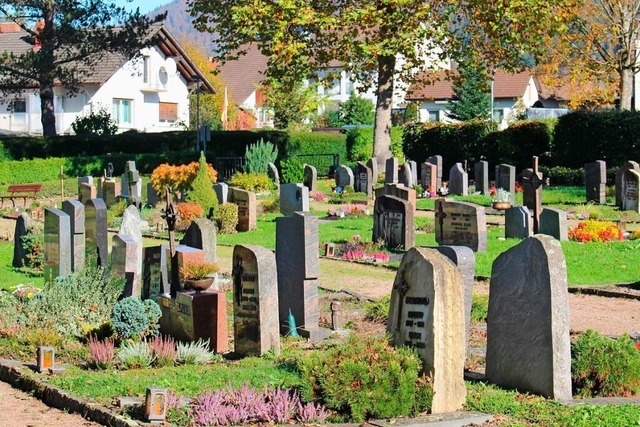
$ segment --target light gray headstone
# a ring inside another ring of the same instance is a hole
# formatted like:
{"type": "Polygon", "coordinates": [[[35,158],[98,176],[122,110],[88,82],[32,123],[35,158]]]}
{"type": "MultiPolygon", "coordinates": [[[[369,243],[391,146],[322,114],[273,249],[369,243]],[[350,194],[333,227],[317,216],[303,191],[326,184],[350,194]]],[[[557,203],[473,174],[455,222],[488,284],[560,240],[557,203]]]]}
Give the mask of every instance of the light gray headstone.
{"type": "Polygon", "coordinates": [[[435,156],[432,156],[427,159],[427,163],[430,163],[435,165],[437,169],[437,188],[433,191],[437,191],[442,185],[443,171],[443,161],[442,156],[438,155],[433,155],[435,156]]]}
{"type": "Polygon", "coordinates": [[[398,159],[394,157],[386,160],[385,167],[385,184],[394,184],[398,183],[398,159]]]}
{"type": "Polygon", "coordinates": [[[405,163],[401,166],[398,177],[398,182],[408,188],[414,187],[414,183],[412,173],[411,166],[407,163],[405,163]]]}
{"type": "Polygon", "coordinates": [[[616,173],[616,184],[615,182],[616,190],[616,205],[622,208],[623,196],[624,193],[623,188],[623,177],[626,171],[633,170],[640,173],[640,166],[637,162],[633,161],[627,161],[620,167],[616,173]]]}
{"type": "Polygon", "coordinates": [[[344,189],[345,187],[349,186],[353,187],[354,183],[354,177],[353,172],[350,167],[344,165],[340,165],[336,171],[336,175],[335,179],[336,187],[340,187],[344,189]]]}
{"type": "Polygon", "coordinates": [[[31,226],[31,217],[26,212],[22,212],[16,220],[16,225],[14,231],[14,253],[12,262],[12,266],[18,268],[28,265],[29,261],[26,256],[26,252],[23,245],[22,237],[27,235],[28,231],[31,226]]]}
{"type": "Polygon", "coordinates": [[[229,189],[228,202],[238,205],[238,220],[237,231],[249,231],[257,228],[257,207],[256,194],[252,192],[233,187],[229,189]]]}
{"type": "Polygon", "coordinates": [[[456,246],[465,246],[470,248],[475,252],[485,252],[487,243],[486,215],[484,207],[470,203],[464,202],[456,202],[450,199],[445,199],[441,198],[436,200],[435,211],[436,209],[435,232],[436,241],[439,245],[456,246]]]}
{"type": "Polygon", "coordinates": [[[280,350],[280,333],[278,295],[278,278],[275,255],[272,251],[263,247],[254,245],[235,245],[233,252],[233,266],[234,338],[235,353],[244,356],[260,356],[272,350],[277,355],[280,350]]]}
{"type": "Polygon", "coordinates": [[[587,202],[592,201],[601,204],[606,204],[606,162],[598,159],[597,161],[585,164],[585,171],[584,176],[586,192],[586,198],[587,202]]]}
{"type": "Polygon", "coordinates": [[[418,173],[417,164],[415,161],[411,160],[409,163],[411,174],[413,186],[417,185],[418,181],[418,173]]]}
{"type": "Polygon", "coordinates": [[[542,210],[540,217],[540,234],[549,235],[560,241],[564,241],[568,240],[568,230],[567,215],[565,211],[555,208],[547,207],[542,210]]]}
{"type": "Polygon", "coordinates": [[[309,211],[309,191],[307,187],[301,184],[283,184],[280,189],[280,211],[283,215],[288,216],[292,215],[295,211],[309,211]]]}
{"type": "Polygon", "coordinates": [[[180,244],[203,250],[205,255],[205,262],[209,263],[213,263],[217,261],[217,236],[215,223],[205,218],[196,218],[191,224],[187,230],[180,244]]]}
{"type": "Polygon", "coordinates": [[[213,187],[218,199],[219,204],[223,204],[227,202],[228,196],[228,186],[227,184],[223,182],[218,182],[220,183],[213,184],[213,187]]]}
{"type": "Polygon", "coordinates": [[[500,164],[495,167],[495,172],[496,176],[495,181],[495,185],[496,189],[502,188],[510,193],[510,200],[512,205],[516,204],[515,203],[515,187],[516,167],[506,164],[500,164]]]}
{"type": "Polygon", "coordinates": [[[391,297],[387,331],[391,336],[391,341],[394,346],[408,346],[414,348],[422,359],[424,371],[432,374],[434,395],[431,409],[433,413],[453,412],[461,409],[465,401],[466,391],[463,376],[466,351],[464,325],[464,311],[463,278],[460,271],[450,259],[434,250],[425,248],[412,248],[404,255],[394,281],[391,297]]]}
{"type": "Polygon", "coordinates": [[[276,187],[276,189],[280,189],[280,182],[279,173],[277,167],[271,162],[268,163],[268,168],[267,172],[270,179],[272,180],[276,187]]]}
{"type": "Polygon", "coordinates": [[[72,271],[78,271],[85,267],[85,207],[80,201],[74,200],[65,200],[62,204],[62,210],[70,216],[70,232],[71,244],[73,249],[71,255],[72,271]]]}
{"type": "Polygon", "coordinates": [[[493,262],[490,290],[487,329],[486,376],[488,380],[502,387],[529,391],[559,400],[572,398],[570,334],[567,277],[565,258],[559,241],[544,235],[535,235],[503,253],[493,262]]]}
{"type": "Polygon", "coordinates": [[[394,196],[385,195],[380,197],[376,197],[374,208],[374,220],[372,241],[376,242],[380,240],[384,241],[387,248],[394,250],[400,248],[407,250],[415,245],[414,213],[413,208],[409,202],[394,196]]]}
{"type": "Polygon", "coordinates": [[[489,195],[489,180],[488,176],[489,166],[487,161],[481,160],[474,165],[475,191],[483,195],[489,195]]]}
{"type": "Polygon", "coordinates": [[[316,168],[312,165],[306,164],[304,168],[304,176],[303,185],[307,187],[309,191],[315,191],[317,188],[317,172],[316,168]]]}
{"type": "Polygon", "coordinates": [[[453,195],[468,195],[468,174],[463,168],[461,163],[457,163],[450,169],[449,178],[449,193],[453,195]]]}
{"type": "MultiPolygon", "coordinates": [[[[122,295],[124,297],[132,296],[141,298],[142,294],[141,281],[142,261],[139,255],[142,248],[141,242],[137,242],[130,236],[122,234],[117,234],[112,238],[111,265],[111,275],[114,277],[124,279],[125,283],[122,295]]],[[[132,204],[130,207],[135,208],[132,204]]]]}
{"type": "Polygon", "coordinates": [[[134,289],[136,293],[135,296],[140,296],[142,285],[143,242],[142,239],[142,226],[139,212],[135,205],[130,205],[125,210],[123,214],[123,219],[118,234],[128,236],[137,243],[136,252],[136,258],[130,261],[136,264],[134,289]]]}
{"type": "Polygon", "coordinates": [[[516,207],[512,207],[505,210],[505,238],[515,238],[524,239],[533,235],[533,219],[530,212],[526,206],[520,206],[516,207]]]}
{"type": "Polygon", "coordinates": [[[53,283],[57,277],[65,277],[72,272],[71,255],[71,245],[70,216],[58,208],[46,208],[45,213],[44,236],[44,275],[46,283],[53,283]]]}
{"type": "Polygon", "coordinates": [[[640,199],[639,195],[640,183],[640,171],[630,169],[625,171],[622,177],[622,203],[621,210],[625,211],[627,210],[640,213],[640,199]]]}

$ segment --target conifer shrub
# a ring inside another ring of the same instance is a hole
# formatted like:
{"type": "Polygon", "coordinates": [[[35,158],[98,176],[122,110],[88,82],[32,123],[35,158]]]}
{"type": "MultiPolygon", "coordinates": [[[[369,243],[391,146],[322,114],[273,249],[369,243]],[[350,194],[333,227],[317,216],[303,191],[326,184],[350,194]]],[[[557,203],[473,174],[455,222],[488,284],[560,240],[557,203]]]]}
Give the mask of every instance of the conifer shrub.
{"type": "Polygon", "coordinates": [[[157,335],[159,328],[158,323],[161,316],[161,311],[157,303],[151,300],[142,301],[136,297],[127,297],[118,302],[114,307],[111,319],[115,332],[120,339],[132,339],[136,341],[144,338],[148,336],[153,336],[157,335]]]}
{"type": "Polygon", "coordinates": [[[247,172],[259,174],[266,174],[268,169],[268,162],[275,163],[278,153],[277,147],[269,141],[265,141],[261,138],[258,142],[246,147],[245,156],[245,167],[247,172]]]}
{"type": "Polygon", "coordinates": [[[289,158],[280,162],[280,166],[282,174],[281,178],[283,183],[301,183],[304,178],[304,168],[303,164],[295,158],[289,158]]]}
{"type": "Polygon", "coordinates": [[[208,167],[204,153],[201,152],[198,169],[195,177],[192,182],[186,197],[186,201],[199,204],[202,208],[206,217],[213,217],[218,207],[218,199],[207,172],[208,167]]]}

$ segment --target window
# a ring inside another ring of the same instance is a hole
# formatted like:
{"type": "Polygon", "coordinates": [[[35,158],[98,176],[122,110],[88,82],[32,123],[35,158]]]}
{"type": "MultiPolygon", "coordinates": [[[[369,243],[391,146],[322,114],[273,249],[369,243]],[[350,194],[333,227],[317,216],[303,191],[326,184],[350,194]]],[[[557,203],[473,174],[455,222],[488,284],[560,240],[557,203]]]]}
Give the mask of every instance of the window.
{"type": "Polygon", "coordinates": [[[439,111],[435,110],[436,111],[429,111],[429,121],[432,122],[438,122],[439,120],[439,111]]]}
{"type": "Polygon", "coordinates": [[[493,113],[493,117],[494,121],[499,123],[503,121],[504,115],[504,109],[494,109],[493,113]]]}
{"type": "Polygon", "coordinates": [[[115,120],[119,125],[132,124],[132,101],[127,99],[120,99],[114,98],[112,105],[112,115],[115,120]]]}
{"type": "Polygon", "coordinates": [[[150,79],[150,58],[146,55],[143,59],[143,83],[149,83],[150,79]]]}
{"type": "Polygon", "coordinates": [[[178,104],[174,103],[160,102],[159,105],[159,122],[170,122],[172,123],[177,121],[178,117],[178,104]]]}
{"type": "Polygon", "coordinates": [[[17,99],[13,101],[13,103],[12,107],[14,113],[26,113],[26,100],[24,99],[17,99]]]}

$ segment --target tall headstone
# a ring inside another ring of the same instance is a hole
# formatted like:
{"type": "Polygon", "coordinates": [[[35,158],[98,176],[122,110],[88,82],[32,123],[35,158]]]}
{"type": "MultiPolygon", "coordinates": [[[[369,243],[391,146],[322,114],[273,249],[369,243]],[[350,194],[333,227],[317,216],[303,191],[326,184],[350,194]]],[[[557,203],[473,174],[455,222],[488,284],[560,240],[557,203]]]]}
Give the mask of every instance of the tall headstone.
{"type": "Polygon", "coordinates": [[[456,202],[452,200],[440,198],[435,201],[436,218],[435,225],[435,235],[436,241],[439,245],[458,246],[465,246],[470,248],[475,252],[485,252],[487,243],[486,215],[484,207],[470,203],[464,202],[456,202]]]}
{"type": "Polygon", "coordinates": [[[105,269],[105,276],[108,268],[108,251],[107,210],[106,205],[102,199],[95,198],[85,202],[85,260],[94,262],[105,269]]]}
{"type": "Polygon", "coordinates": [[[513,166],[506,164],[500,164],[495,167],[495,185],[496,189],[502,188],[504,190],[510,192],[510,199],[512,206],[515,205],[515,190],[516,168],[513,166]]]}
{"type": "Polygon", "coordinates": [[[74,200],[65,200],[62,204],[62,209],[70,218],[70,226],[72,251],[71,255],[72,271],[80,271],[85,265],[85,207],[80,201],[74,200]]]}
{"type": "Polygon", "coordinates": [[[398,183],[398,159],[394,157],[386,160],[385,167],[385,184],[394,184],[398,183]]]}
{"type": "Polygon", "coordinates": [[[89,200],[96,197],[97,193],[96,187],[86,182],[79,183],[79,193],[78,200],[85,204],[89,200]]]}
{"type": "Polygon", "coordinates": [[[380,240],[384,241],[387,248],[394,250],[400,248],[407,250],[415,245],[414,215],[413,208],[409,202],[394,196],[386,196],[376,197],[374,209],[374,220],[372,241],[376,242],[380,240]]]}
{"type": "Polygon", "coordinates": [[[413,176],[411,168],[409,163],[404,163],[401,167],[399,171],[398,178],[398,183],[410,188],[414,187],[415,182],[413,180],[413,176]]]}
{"type": "Polygon", "coordinates": [[[412,161],[408,161],[411,172],[412,182],[413,186],[417,185],[418,183],[418,170],[416,161],[410,160],[412,161]]]}
{"type": "Polygon", "coordinates": [[[292,215],[295,211],[302,211],[309,212],[309,189],[305,186],[301,184],[282,184],[280,191],[280,211],[283,215],[288,216],[292,215]]]}
{"type": "Polygon", "coordinates": [[[142,181],[139,172],[136,168],[135,161],[126,161],[125,171],[126,179],[128,187],[128,193],[129,203],[139,207],[141,203],[142,191],[142,181]]]}
{"type": "Polygon", "coordinates": [[[102,198],[104,201],[106,206],[108,207],[112,206],[117,203],[118,198],[121,194],[121,183],[116,181],[114,178],[106,178],[102,183],[102,198]]]}
{"type": "Polygon", "coordinates": [[[450,412],[460,410],[465,402],[466,392],[463,376],[466,351],[465,345],[463,279],[461,273],[450,259],[434,250],[425,248],[412,248],[404,255],[394,281],[391,297],[387,331],[391,336],[391,342],[396,346],[408,346],[415,349],[423,361],[423,370],[432,375],[434,392],[431,410],[435,413],[450,412]]]}
{"type": "Polygon", "coordinates": [[[233,252],[233,269],[234,337],[235,353],[244,356],[260,356],[272,350],[277,355],[280,350],[280,336],[278,296],[278,279],[275,255],[272,251],[263,247],[254,245],[235,245],[233,252]]]}
{"type": "Polygon", "coordinates": [[[592,201],[601,204],[606,204],[606,162],[598,159],[597,161],[585,164],[585,168],[584,177],[586,193],[586,201],[588,202],[592,201]]]}
{"type": "Polygon", "coordinates": [[[14,231],[14,253],[12,262],[12,266],[18,268],[28,265],[29,261],[26,255],[26,252],[23,245],[23,241],[22,237],[27,235],[28,231],[31,226],[31,217],[26,212],[22,212],[16,219],[16,225],[14,231]]]}
{"type": "Polygon", "coordinates": [[[55,208],[45,208],[44,235],[44,275],[46,283],[53,283],[57,277],[65,277],[72,272],[71,255],[71,244],[70,217],[66,213],[59,209],[55,208]]]}
{"type": "Polygon", "coordinates": [[[533,235],[533,219],[530,212],[526,206],[514,206],[505,210],[505,238],[513,238],[524,239],[533,235]]]}
{"type": "Polygon", "coordinates": [[[114,277],[124,279],[125,283],[122,296],[127,297],[131,296],[141,298],[142,294],[141,282],[138,271],[143,269],[138,253],[142,245],[130,236],[123,234],[116,234],[112,240],[111,263],[111,275],[114,277]]]}
{"type": "Polygon", "coordinates": [[[212,221],[205,218],[196,218],[191,224],[185,233],[183,238],[180,242],[180,244],[203,250],[205,262],[210,263],[215,263],[217,260],[217,241],[216,226],[212,221]]]}
{"type": "Polygon", "coordinates": [[[533,168],[524,169],[522,178],[523,190],[523,204],[529,209],[532,214],[534,227],[534,234],[539,234],[539,219],[542,209],[542,193],[543,177],[542,173],[538,171],[538,157],[533,156],[533,168]]]}
{"type": "Polygon", "coordinates": [[[372,158],[368,160],[366,165],[371,169],[373,179],[372,180],[372,186],[374,186],[378,183],[379,173],[378,164],[375,158],[372,158]]]}
{"type": "Polygon", "coordinates": [[[87,191],[91,192],[90,188],[92,188],[94,184],[92,176],[83,176],[77,178],[78,186],[78,200],[84,203],[91,197],[87,197],[87,191]],[[88,184],[88,187],[83,188],[82,184],[88,184]],[[89,188],[89,190],[86,189],[89,188]]]}
{"type": "Polygon", "coordinates": [[[567,213],[560,209],[548,207],[545,207],[540,214],[540,232],[538,233],[551,236],[560,241],[568,241],[568,230],[567,213]]]}
{"type": "Polygon", "coordinates": [[[431,163],[423,162],[421,166],[421,184],[424,190],[428,192],[431,196],[432,193],[435,194],[439,188],[437,181],[437,166],[431,163]]]}
{"type": "Polygon", "coordinates": [[[463,168],[461,163],[457,163],[450,169],[449,176],[449,193],[453,195],[468,195],[468,174],[463,168]]]}
{"type": "Polygon", "coordinates": [[[316,167],[312,165],[306,164],[304,168],[304,174],[303,185],[307,187],[309,191],[315,191],[317,188],[317,172],[316,167]]]}
{"type": "Polygon", "coordinates": [[[358,162],[354,170],[355,186],[355,191],[358,192],[364,193],[370,198],[373,193],[373,174],[370,168],[362,162],[358,162]]]}
{"type": "MultiPolygon", "coordinates": [[[[141,297],[143,299],[152,299],[156,300],[161,294],[165,293],[163,286],[163,277],[162,264],[163,252],[166,257],[166,249],[163,249],[162,245],[158,245],[154,246],[148,246],[143,248],[143,264],[142,273],[143,271],[141,297]]],[[[165,262],[165,275],[166,273],[166,260],[165,262]]],[[[165,277],[164,283],[168,284],[165,277]]],[[[170,292],[167,288],[166,293],[170,292]]]]}
{"type": "Polygon", "coordinates": [[[238,220],[237,231],[249,231],[257,228],[257,205],[255,193],[237,188],[229,188],[228,201],[237,205],[238,205],[238,220]]]}
{"type": "Polygon", "coordinates": [[[353,172],[350,167],[344,165],[340,165],[336,171],[335,181],[336,187],[340,187],[344,189],[344,188],[348,186],[353,187],[354,185],[354,176],[353,172]]]}
{"type": "Polygon", "coordinates": [[[318,305],[318,278],[320,273],[319,268],[318,237],[318,218],[307,212],[296,212],[291,216],[276,218],[276,259],[278,275],[279,320],[281,333],[287,334],[289,330],[289,324],[288,319],[290,310],[293,316],[300,335],[315,341],[323,337],[323,331],[318,325],[319,310],[318,305]]]}
{"type": "Polygon", "coordinates": [[[269,177],[275,185],[276,189],[280,189],[280,182],[279,173],[277,167],[272,162],[268,162],[268,166],[267,173],[269,177]]]}
{"type": "Polygon", "coordinates": [[[158,192],[156,191],[151,182],[147,183],[147,205],[151,207],[154,207],[159,203],[160,199],[158,192]]]}
{"type": "Polygon", "coordinates": [[[434,155],[434,156],[429,157],[426,162],[432,164],[436,166],[436,182],[437,188],[433,191],[437,191],[442,185],[443,171],[443,163],[442,156],[438,155],[434,155]]]}
{"type": "Polygon", "coordinates": [[[637,162],[633,161],[627,161],[619,168],[617,172],[615,177],[616,181],[615,185],[616,187],[616,205],[622,208],[623,196],[623,177],[626,171],[633,170],[640,173],[640,166],[637,162]]]}
{"type": "Polygon", "coordinates": [[[376,199],[385,195],[394,196],[409,202],[412,206],[415,215],[416,207],[416,193],[415,189],[408,188],[400,184],[386,184],[382,187],[374,189],[376,199]]]}
{"type": "Polygon", "coordinates": [[[560,242],[549,236],[535,235],[503,253],[493,263],[490,286],[487,328],[486,378],[501,387],[514,388],[530,391],[554,399],[572,399],[570,333],[566,263],[560,242]]]}
{"type": "Polygon", "coordinates": [[[213,184],[213,187],[218,199],[219,204],[223,204],[227,202],[229,189],[227,184],[223,182],[218,182],[220,183],[213,184]]]}
{"type": "Polygon", "coordinates": [[[135,275],[134,278],[135,282],[133,286],[137,296],[140,296],[142,285],[143,244],[142,235],[142,227],[140,214],[136,205],[130,205],[125,210],[123,214],[123,219],[118,234],[128,236],[137,243],[136,252],[132,257],[134,257],[131,261],[136,267],[135,275]]]}
{"type": "Polygon", "coordinates": [[[488,176],[489,165],[487,161],[481,160],[474,165],[475,191],[483,195],[489,195],[489,180],[488,176]]]}
{"type": "Polygon", "coordinates": [[[629,210],[635,212],[640,213],[640,202],[639,198],[640,178],[640,172],[629,168],[622,176],[622,203],[621,210],[625,211],[629,210]]]}

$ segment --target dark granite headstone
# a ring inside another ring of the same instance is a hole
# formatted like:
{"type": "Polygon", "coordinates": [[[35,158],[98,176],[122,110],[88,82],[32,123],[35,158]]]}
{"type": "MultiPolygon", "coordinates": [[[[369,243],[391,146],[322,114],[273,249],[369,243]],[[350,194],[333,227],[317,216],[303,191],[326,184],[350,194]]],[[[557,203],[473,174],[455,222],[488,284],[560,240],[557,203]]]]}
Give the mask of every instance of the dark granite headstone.
{"type": "Polygon", "coordinates": [[[464,202],[456,202],[452,200],[443,198],[436,200],[435,211],[436,209],[435,232],[436,241],[439,245],[456,246],[465,246],[470,248],[475,252],[485,252],[487,243],[486,219],[484,207],[470,203],[464,202]]]}
{"type": "Polygon", "coordinates": [[[386,160],[385,167],[385,184],[394,184],[398,183],[398,159],[394,157],[386,160]]]}
{"type": "Polygon", "coordinates": [[[606,204],[606,162],[598,159],[597,161],[585,164],[585,170],[584,177],[586,193],[586,198],[587,202],[592,201],[601,204],[606,204]]]}
{"type": "Polygon", "coordinates": [[[516,167],[506,164],[500,164],[495,167],[495,185],[496,189],[502,188],[510,193],[510,200],[512,205],[515,205],[515,189],[516,167]]]}
{"type": "Polygon", "coordinates": [[[486,376],[488,380],[504,388],[514,388],[530,391],[553,399],[572,399],[570,332],[566,263],[560,242],[549,236],[535,235],[503,253],[493,263],[490,286],[487,329],[486,376]]]}
{"type": "Polygon", "coordinates": [[[142,294],[138,273],[139,265],[141,271],[141,262],[138,256],[138,250],[141,246],[141,242],[138,242],[130,236],[122,234],[116,234],[112,240],[111,263],[111,275],[116,278],[120,278],[125,280],[125,284],[122,295],[124,297],[134,296],[140,298],[142,294]]]}
{"type": "Polygon", "coordinates": [[[141,296],[142,299],[151,299],[156,300],[164,292],[163,288],[162,267],[163,248],[161,244],[157,246],[148,246],[143,248],[143,272],[141,296]]]}
{"type": "Polygon", "coordinates": [[[371,169],[373,179],[372,180],[372,186],[374,186],[377,184],[379,176],[378,164],[376,158],[372,158],[368,160],[366,165],[371,169]]]}
{"type": "Polygon", "coordinates": [[[280,180],[278,170],[276,166],[271,162],[268,163],[268,168],[267,173],[269,177],[275,185],[276,189],[280,189],[280,180]]]}
{"type": "Polygon", "coordinates": [[[475,191],[483,195],[489,195],[489,177],[488,173],[489,169],[489,165],[487,161],[481,160],[474,165],[475,191]]]}
{"type": "Polygon", "coordinates": [[[568,240],[568,230],[567,215],[565,211],[556,208],[544,207],[540,216],[540,229],[539,233],[551,236],[558,240],[563,241],[568,240]]]}
{"type": "Polygon", "coordinates": [[[44,275],[46,283],[52,284],[57,277],[65,277],[72,272],[71,255],[72,250],[71,245],[70,217],[66,213],[59,209],[55,208],[45,208],[44,235],[44,275]]]}
{"type": "Polygon", "coordinates": [[[353,172],[350,167],[344,165],[340,165],[336,171],[335,181],[336,187],[340,187],[343,189],[348,186],[353,187],[354,185],[354,176],[353,172]]]}
{"type": "Polygon", "coordinates": [[[106,275],[108,264],[108,251],[107,210],[106,205],[102,199],[95,198],[88,200],[85,204],[85,259],[89,262],[96,262],[98,266],[104,267],[106,275]]]}
{"type": "Polygon", "coordinates": [[[303,185],[307,187],[309,191],[315,191],[317,188],[317,172],[316,168],[312,165],[307,164],[304,168],[304,174],[303,185]]]}
{"type": "Polygon", "coordinates": [[[461,272],[450,259],[435,250],[424,248],[412,248],[403,257],[394,281],[391,297],[387,329],[391,343],[395,346],[406,346],[414,348],[423,361],[423,370],[432,376],[433,399],[431,407],[432,413],[442,413],[460,410],[465,402],[466,392],[463,375],[466,354],[463,279],[461,272]]]}
{"type": "Polygon", "coordinates": [[[227,184],[223,182],[218,182],[220,183],[213,184],[213,187],[218,199],[219,204],[223,204],[227,202],[228,196],[228,186],[227,184]]]}
{"type": "Polygon", "coordinates": [[[71,255],[72,271],[78,271],[85,267],[85,207],[80,201],[74,200],[65,200],[62,204],[62,210],[69,215],[70,219],[71,243],[73,249],[71,255]]]}
{"type": "Polygon", "coordinates": [[[278,280],[275,255],[272,251],[263,247],[254,245],[235,245],[233,252],[233,285],[234,339],[235,353],[242,356],[260,356],[272,350],[277,355],[280,350],[280,334],[278,296],[278,280]]]}
{"type": "Polygon", "coordinates": [[[29,265],[29,263],[23,243],[22,237],[27,235],[28,231],[31,226],[31,217],[27,213],[23,212],[17,217],[14,233],[14,253],[12,262],[12,266],[18,268],[29,265]]]}
{"type": "Polygon", "coordinates": [[[532,214],[534,226],[533,230],[534,234],[539,233],[539,219],[542,209],[542,186],[544,182],[542,173],[538,171],[538,158],[534,155],[533,160],[534,168],[529,168],[524,170],[522,175],[523,195],[523,205],[528,207],[528,208],[532,214]]]}
{"type": "Polygon", "coordinates": [[[622,208],[623,197],[624,193],[623,188],[623,177],[626,171],[633,170],[640,173],[640,166],[637,162],[633,161],[627,161],[619,168],[616,174],[616,184],[615,182],[616,190],[616,205],[622,208]]]}
{"type": "Polygon", "coordinates": [[[400,248],[407,250],[415,245],[414,214],[413,209],[410,203],[397,197],[384,195],[386,196],[376,197],[374,211],[374,220],[372,241],[376,242],[380,240],[384,241],[387,248],[394,250],[400,248]]]}
{"type": "Polygon", "coordinates": [[[147,205],[151,207],[155,207],[160,201],[160,199],[159,195],[153,186],[151,182],[147,183],[147,205]]]}
{"type": "Polygon", "coordinates": [[[436,191],[442,186],[443,170],[443,163],[442,156],[438,155],[434,155],[434,156],[429,157],[426,162],[432,164],[436,166],[436,178],[437,182],[436,183],[437,187],[433,190],[436,191]]]}
{"type": "Polygon", "coordinates": [[[463,168],[461,163],[457,163],[450,169],[449,176],[449,194],[456,195],[468,195],[468,174],[463,168]]]}
{"type": "Polygon", "coordinates": [[[280,191],[280,211],[284,216],[289,216],[298,211],[309,211],[309,191],[307,187],[301,184],[282,184],[280,191]]]}
{"type": "Polygon", "coordinates": [[[639,198],[640,178],[640,172],[629,168],[622,176],[622,201],[621,210],[625,211],[629,210],[635,212],[640,213],[640,202],[639,198]]]}
{"type": "Polygon", "coordinates": [[[257,229],[257,208],[256,193],[233,187],[229,189],[228,202],[238,205],[238,220],[237,231],[247,231],[257,229]]]}
{"type": "Polygon", "coordinates": [[[205,218],[196,218],[191,224],[187,230],[180,244],[203,250],[206,263],[215,263],[217,260],[217,241],[216,226],[212,221],[205,218]]]}
{"type": "Polygon", "coordinates": [[[513,238],[524,239],[533,235],[533,219],[530,212],[526,206],[520,206],[516,207],[512,207],[505,210],[505,238],[513,238]]]}
{"type": "Polygon", "coordinates": [[[355,191],[367,194],[367,197],[371,197],[373,193],[373,175],[371,169],[362,162],[358,162],[354,170],[355,186],[355,191]]]}

